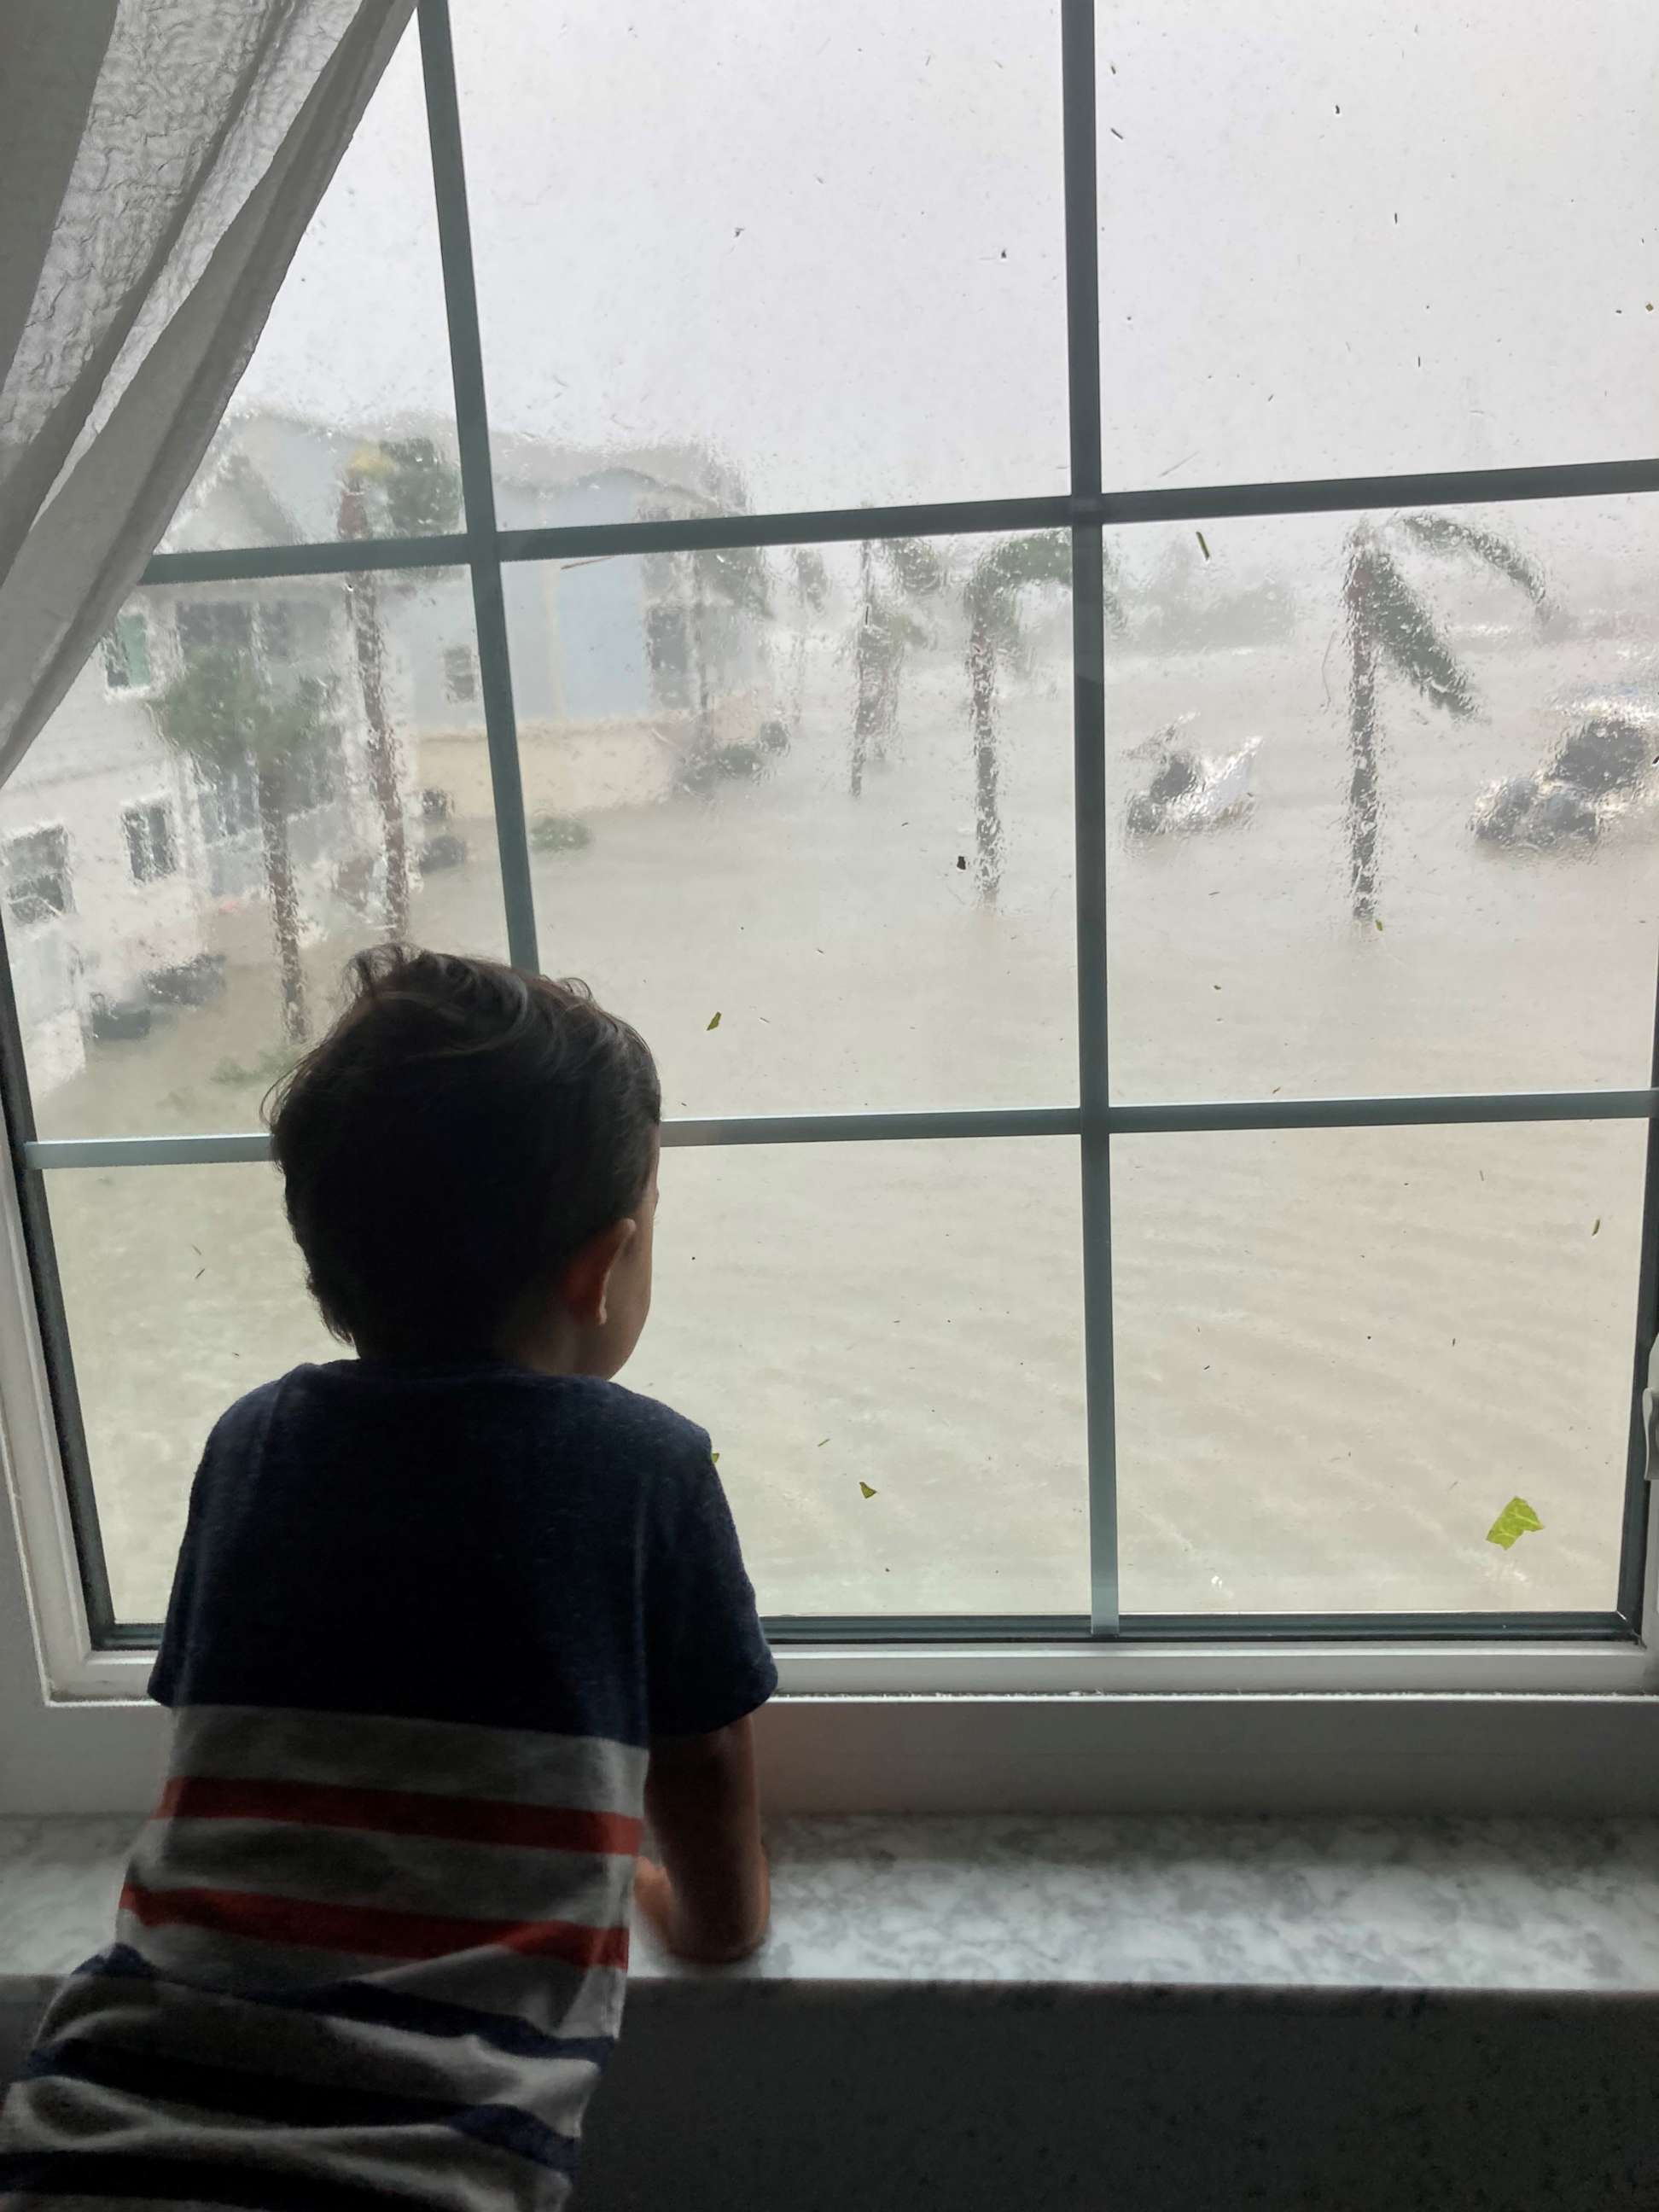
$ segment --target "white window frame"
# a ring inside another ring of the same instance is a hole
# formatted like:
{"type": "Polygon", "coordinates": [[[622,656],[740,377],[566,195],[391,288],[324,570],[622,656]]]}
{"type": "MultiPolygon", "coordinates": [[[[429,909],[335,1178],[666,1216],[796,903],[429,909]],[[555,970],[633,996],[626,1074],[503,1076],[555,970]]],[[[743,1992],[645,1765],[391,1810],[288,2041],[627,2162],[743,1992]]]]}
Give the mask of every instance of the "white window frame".
{"type": "MultiPolygon", "coordinates": [[[[1346,1701],[1368,1748],[1311,1791],[1318,1802],[1382,1802],[1425,1744],[1438,1745],[1439,1802],[1459,1802],[1460,1778],[1492,1774],[1491,1743],[1521,1709],[1576,1714],[1577,1732],[1536,1723],[1555,1750],[1515,1765],[1517,1794],[1555,1777],[1579,1803],[1659,1802],[1659,1664],[1640,1631],[1655,1616],[1655,1523],[1633,1456],[1617,1616],[1410,1619],[1124,1623],[1118,1608],[1113,1419],[1109,1162],[1113,1137],[1126,1133],[1638,1118],[1650,1124],[1648,1192],[1637,1331],[1646,1341],[1659,1326],[1658,1069],[1644,1091],[1405,1098],[1249,1100],[1194,1105],[1115,1104],[1108,1087],[1104,961],[1079,960],[1079,1090],[1076,1104],[999,1111],[779,1117],[668,1124],[671,1146],[1035,1136],[1078,1142],[1082,1162],[1092,1607],[1073,1634],[1045,1623],[788,1622],[779,1655],[786,1702],[766,1725],[792,1802],[903,1802],[1244,1803],[1294,1800],[1298,1757],[1330,1767],[1334,1707],[1346,1701]],[[1206,1742],[1200,1776],[1173,1772],[1174,1746],[1206,1742]],[[1262,1768],[1263,1729],[1278,1747],[1279,1770],[1262,1768]]],[[[1100,461],[1093,0],[1061,0],[1072,489],[1031,498],[501,531],[496,521],[447,0],[417,0],[456,398],[465,527],[443,536],[156,556],[142,580],[176,587],[345,570],[469,568],[510,952],[538,964],[501,580],[502,562],[1056,528],[1072,538],[1078,939],[1095,954],[1105,942],[1103,531],[1144,523],[1659,491],[1659,461],[1640,461],[1178,489],[1107,490],[1100,461]]],[[[122,1803],[160,1741],[161,1717],[143,1703],[149,1653],[106,1646],[89,1615],[27,1240],[32,1190],[46,1169],[249,1161],[266,1155],[262,1135],[36,1141],[24,1097],[9,1101],[10,1145],[0,1174],[0,1395],[16,1543],[0,1547],[0,1586],[15,1565],[28,1604],[0,1615],[0,1667],[32,1644],[47,1725],[30,1736],[29,1790],[122,1803]],[[75,1750],[40,1749],[57,1725],[102,1708],[105,1781],[90,1781],[75,1750]]],[[[0,1732],[23,1725],[12,1691],[0,1686],[0,1732]]]]}

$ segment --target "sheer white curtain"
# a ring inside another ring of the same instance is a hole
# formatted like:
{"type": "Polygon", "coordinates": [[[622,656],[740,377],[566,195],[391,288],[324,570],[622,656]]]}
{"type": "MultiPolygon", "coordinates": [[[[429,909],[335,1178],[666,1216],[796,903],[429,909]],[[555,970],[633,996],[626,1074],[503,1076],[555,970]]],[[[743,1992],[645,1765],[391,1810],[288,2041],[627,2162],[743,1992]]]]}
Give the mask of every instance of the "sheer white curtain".
{"type": "Polygon", "coordinates": [[[142,569],[193,477],[256,342],[295,249],[411,11],[413,0],[0,0],[0,781],[9,773],[67,689],[142,569]]]}

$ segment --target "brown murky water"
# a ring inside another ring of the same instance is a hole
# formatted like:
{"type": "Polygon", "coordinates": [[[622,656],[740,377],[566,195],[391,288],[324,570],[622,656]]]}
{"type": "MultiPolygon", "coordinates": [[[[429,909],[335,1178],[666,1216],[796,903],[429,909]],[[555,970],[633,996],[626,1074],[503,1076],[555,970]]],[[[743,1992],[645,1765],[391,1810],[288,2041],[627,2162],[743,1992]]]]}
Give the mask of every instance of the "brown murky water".
{"type": "MultiPolygon", "coordinates": [[[[1113,1147],[1120,1507],[1127,1610],[1606,1606],[1613,1596],[1628,1409],[1641,1190],[1642,1125],[1586,1123],[1122,1138],[1113,1147]],[[1518,1492],[1545,1523],[1507,1553],[1483,1540],[1494,1516],[1518,1492]]],[[[1343,668],[1321,631],[1256,649],[1157,656],[1115,647],[1110,678],[1112,1088],[1121,1099],[1644,1084],[1654,1006],[1656,842],[1639,811],[1589,849],[1516,858],[1474,843],[1468,811],[1490,780],[1537,766],[1565,728],[1553,701],[1645,666],[1624,646],[1466,638],[1489,719],[1457,726],[1388,690],[1382,928],[1358,929],[1345,909],[1343,668]],[[1218,755],[1259,734],[1254,812],[1200,835],[1134,842],[1121,832],[1123,801],[1151,773],[1134,749],[1178,713],[1199,750],[1218,755]]],[[[672,1400],[712,1431],[763,1603],[773,1612],[1082,1611],[1088,1593],[1076,1143],[1027,1139],[673,1152],[664,1167],[657,1313],[627,1381],[672,1400]]],[[[587,978],[651,1036],[672,1115],[1069,1103],[1077,1096],[1069,678],[1058,629],[1005,696],[1002,771],[1008,860],[994,910],[974,892],[971,775],[957,660],[928,657],[908,672],[898,736],[858,802],[846,792],[848,669],[825,653],[793,747],[764,781],[594,817],[592,846],[536,860],[544,960],[587,978]]],[[[163,1605],[193,1460],[212,1418],[240,1388],[323,1349],[264,1168],[60,1172],[51,1195],[118,1607],[149,1619],[163,1605]]],[[[218,1007],[179,1015],[143,1043],[97,1047],[87,1074],[44,1102],[46,1134],[254,1126],[260,1084],[214,1080],[227,1059],[252,1067],[276,1034],[269,965],[247,965],[218,1007]]],[[[416,927],[429,942],[501,949],[494,864],[480,860],[425,885],[416,927]]],[[[309,954],[319,991],[349,947],[326,940],[309,954]]]]}

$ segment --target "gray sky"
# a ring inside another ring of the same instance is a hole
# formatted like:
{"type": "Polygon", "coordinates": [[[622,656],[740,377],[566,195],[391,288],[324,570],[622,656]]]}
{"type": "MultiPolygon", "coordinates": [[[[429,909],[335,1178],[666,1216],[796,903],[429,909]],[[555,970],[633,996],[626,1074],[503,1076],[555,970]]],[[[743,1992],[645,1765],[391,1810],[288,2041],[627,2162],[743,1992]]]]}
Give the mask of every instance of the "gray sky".
{"type": "MultiPolygon", "coordinates": [[[[704,438],[743,471],[757,507],[1063,490],[1066,483],[1058,21],[1049,0],[720,0],[720,5],[455,0],[456,31],[491,411],[501,425],[585,446],[704,438]]],[[[1650,0],[1473,0],[1462,6],[1374,0],[1103,0],[1100,9],[1102,329],[1108,483],[1188,482],[1627,456],[1659,451],[1659,15],[1650,0]]],[[[243,388],[243,401],[368,422],[448,405],[448,367],[416,52],[411,32],[301,249],[243,388]]]]}

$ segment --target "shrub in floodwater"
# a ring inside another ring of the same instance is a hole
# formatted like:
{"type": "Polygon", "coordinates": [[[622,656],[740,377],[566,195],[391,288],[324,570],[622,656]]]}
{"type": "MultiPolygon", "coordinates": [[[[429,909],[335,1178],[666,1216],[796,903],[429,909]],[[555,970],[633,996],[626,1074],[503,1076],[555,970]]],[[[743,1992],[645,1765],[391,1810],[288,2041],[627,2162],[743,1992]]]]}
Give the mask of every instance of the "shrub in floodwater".
{"type": "Polygon", "coordinates": [[[264,1050],[251,1065],[246,1066],[228,1056],[221,1060],[212,1072],[211,1080],[228,1088],[259,1085],[268,1087],[287,1074],[295,1064],[297,1055],[290,1047],[273,1046],[264,1050]]]}
{"type": "Polygon", "coordinates": [[[575,817],[560,815],[547,814],[538,817],[531,826],[530,841],[532,848],[539,852],[570,851],[584,848],[592,842],[592,831],[585,823],[575,817]]]}

